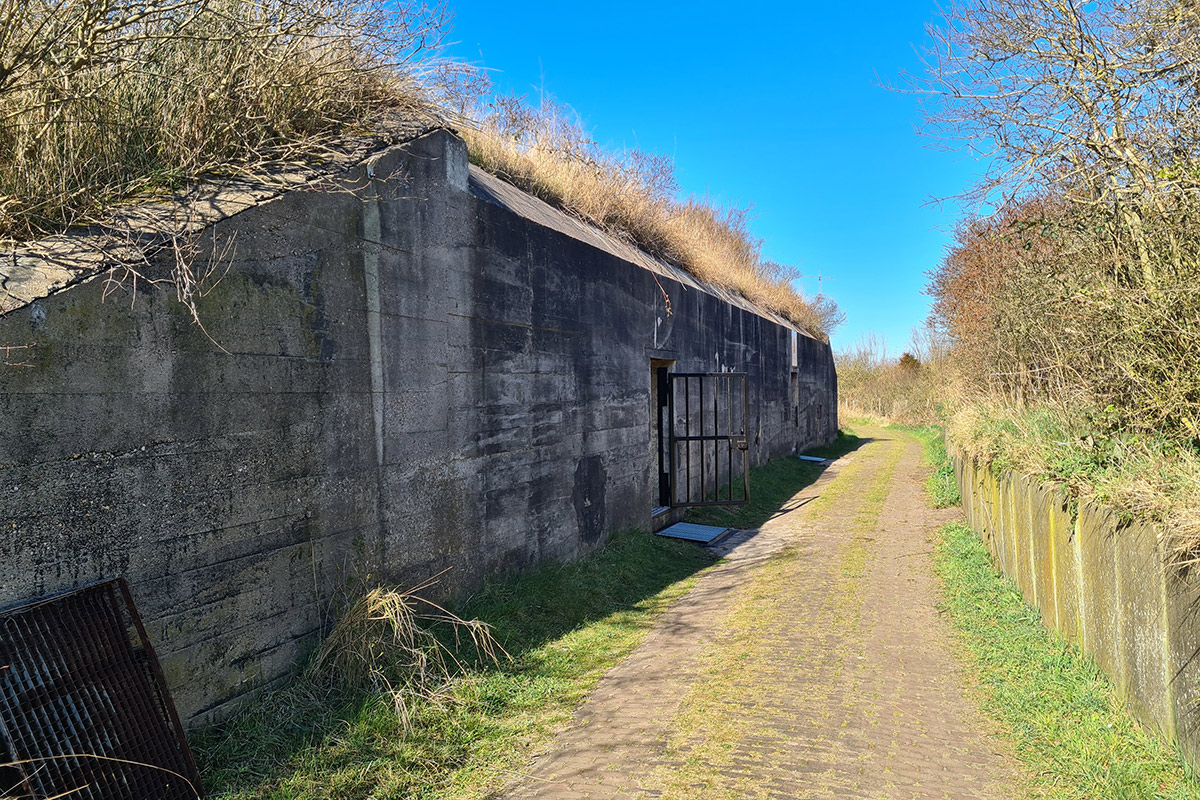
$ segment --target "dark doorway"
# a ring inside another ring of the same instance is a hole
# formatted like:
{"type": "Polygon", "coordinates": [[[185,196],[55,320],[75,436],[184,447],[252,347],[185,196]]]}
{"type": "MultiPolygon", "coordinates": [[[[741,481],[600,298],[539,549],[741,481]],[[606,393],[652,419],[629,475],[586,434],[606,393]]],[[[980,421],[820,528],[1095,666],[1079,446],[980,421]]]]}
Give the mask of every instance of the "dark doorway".
{"type": "Polygon", "coordinates": [[[670,360],[651,359],[650,372],[651,462],[654,472],[651,489],[654,500],[653,514],[657,515],[666,511],[671,507],[670,459],[669,431],[670,427],[670,372],[675,362],[670,360]]]}

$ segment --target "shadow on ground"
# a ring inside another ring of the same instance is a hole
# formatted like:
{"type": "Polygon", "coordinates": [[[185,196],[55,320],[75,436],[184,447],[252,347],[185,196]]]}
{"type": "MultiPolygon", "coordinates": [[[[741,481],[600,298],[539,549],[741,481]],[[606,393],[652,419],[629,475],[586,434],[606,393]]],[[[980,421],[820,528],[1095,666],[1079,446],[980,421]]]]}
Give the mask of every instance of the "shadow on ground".
{"type": "Polygon", "coordinates": [[[869,437],[859,437],[847,431],[839,431],[838,438],[829,445],[809,450],[803,454],[829,459],[823,464],[805,461],[789,456],[778,458],[763,466],[752,469],[750,473],[750,502],[742,506],[722,507],[709,507],[693,510],[688,516],[688,522],[734,528],[741,530],[758,529],[768,520],[790,512],[815,499],[815,495],[801,498],[795,496],[815,481],[835,461],[876,440],[869,437]]]}

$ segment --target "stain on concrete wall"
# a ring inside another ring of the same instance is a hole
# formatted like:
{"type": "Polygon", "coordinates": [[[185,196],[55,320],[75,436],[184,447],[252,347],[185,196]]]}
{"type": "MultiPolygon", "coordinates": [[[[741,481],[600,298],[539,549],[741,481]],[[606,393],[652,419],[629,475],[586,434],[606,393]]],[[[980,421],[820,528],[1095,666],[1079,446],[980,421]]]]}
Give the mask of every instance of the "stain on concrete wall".
{"type": "Polygon", "coordinates": [[[205,330],[197,328],[169,292],[142,285],[135,296],[107,296],[102,278],[85,281],[0,317],[0,345],[34,343],[28,368],[0,368],[0,603],[12,603],[122,574],[129,579],[183,716],[193,725],[220,718],[249,693],[284,679],[330,625],[343,592],[367,581],[414,583],[448,568],[445,592],[468,591],[490,574],[578,556],[601,545],[613,529],[648,528],[659,485],[651,431],[650,359],[672,360],[678,370],[749,372],[752,408],[751,455],[753,464],[834,438],[837,385],[829,348],[733,296],[610,238],[469,165],[462,141],[440,130],[378,155],[348,178],[345,191],[291,192],[215,224],[202,238],[199,264],[224,252],[224,278],[199,301],[205,330]]]}

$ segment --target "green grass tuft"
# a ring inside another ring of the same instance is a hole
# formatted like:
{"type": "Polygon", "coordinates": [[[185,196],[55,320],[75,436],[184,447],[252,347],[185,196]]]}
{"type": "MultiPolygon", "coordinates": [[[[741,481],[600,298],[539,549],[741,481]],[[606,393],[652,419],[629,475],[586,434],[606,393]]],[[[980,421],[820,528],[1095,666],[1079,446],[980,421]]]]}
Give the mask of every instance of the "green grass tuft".
{"type": "Polygon", "coordinates": [[[893,425],[889,429],[897,430],[913,436],[923,443],[925,461],[935,469],[926,480],[926,489],[934,508],[944,508],[960,505],[962,500],[961,496],[946,449],[942,428],[938,426],[923,426],[893,425]]]}
{"type": "Polygon", "coordinates": [[[978,675],[985,710],[999,720],[1014,743],[1016,755],[1029,769],[1033,782],[1032,796],[1061,799],[1152,798],[1175,800],[1200,797],[1200,784],[1180,756],[1141,730],[1117,698],[1114,689],[1094,663],[1042,628],[1038,611],[1025,603],[1015,585],[995,570],[985,546],[969,528],[959,522],[942,528],[934,559],[945,586],[943,608],[971,656],[978,675]]]}

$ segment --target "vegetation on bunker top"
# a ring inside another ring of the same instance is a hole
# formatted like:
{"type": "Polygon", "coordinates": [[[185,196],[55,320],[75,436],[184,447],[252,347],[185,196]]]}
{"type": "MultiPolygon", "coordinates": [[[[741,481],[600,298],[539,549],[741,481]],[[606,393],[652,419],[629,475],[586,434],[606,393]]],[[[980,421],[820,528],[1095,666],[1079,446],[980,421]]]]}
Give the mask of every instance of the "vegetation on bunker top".
{"type": "MultiPolygon", "coordinates": [[[[839,311],[828,298],[804,299],[791,286],[795,271],[761,258],[760,243],[749,233],[746,210],[718,208],[703,200],[677,200],[670,159],[638,153],[613,154],[596,145],[561,106],[532,109],[518,98],[491,98],[483,71],[442,57],[439,46],[451,27],[445,6],[375,0],[0,0],[0,243],[15,244],[75,226],[104,222],[114,206],[204,180],[237,175],[270,182],[280,171],[320,164],[339,152],[346,137],[380,135],[385,143],[390,121],[415,117],[457,129],[469,142],[473,160],[539,197],[716,285],[731,289],[822,339],[840,319],[839,311]]],[[[171,277],[185,303],[203,289],[183,257],[171,277]]]]}
{"type": "Polygon", "coordinates": [[[475,163],[543,199],[652,254],[680,266],[703,281],[735,291],[754,302],[781,315],[811,335],[825,340],[844,317],[829,297],[804,298],[793,286],[798,270],[762,258],[761,242],[750,233],[748,209],[718,207],[707,199],[691,198],[680,202],[672,164],[669,158],[639,151],[611,152],[594,142],[568,107],[543,99],[536,109],[517,96],[494,97],[478,105],[462,131],[475,163]]]}

